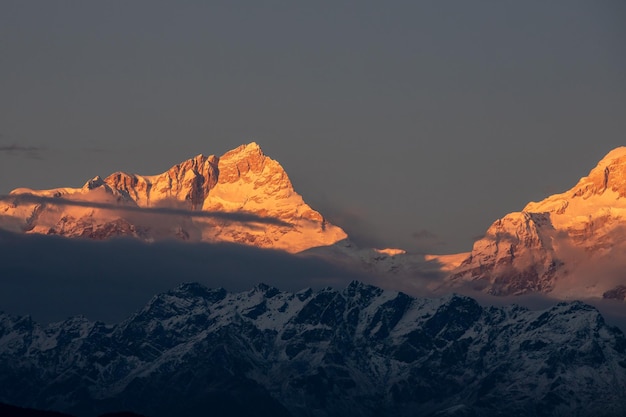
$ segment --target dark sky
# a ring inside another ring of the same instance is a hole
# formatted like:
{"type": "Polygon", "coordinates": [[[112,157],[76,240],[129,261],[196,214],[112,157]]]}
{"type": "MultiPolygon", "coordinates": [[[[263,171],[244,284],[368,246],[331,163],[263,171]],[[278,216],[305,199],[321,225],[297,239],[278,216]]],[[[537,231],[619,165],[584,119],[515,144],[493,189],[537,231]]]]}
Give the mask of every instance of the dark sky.
{"type": "Polygon", "coordinates": [[[470,250],[472,239],[486,230],[493,220],[547,195],[568,189],[611,149],[626,143],[626,1],[611,1],[333,1],[305,2],[243,1],[4,1],[0,2],[0,195],[18,186],[41,188],[82,185],[87,179],[119,170],[152,175],[199,153],[218,155],[243,143],[257,141],[268,155],[282,163],[304,200],[365,244],[404,247],[414,251],[449,252],[470,250]]]}

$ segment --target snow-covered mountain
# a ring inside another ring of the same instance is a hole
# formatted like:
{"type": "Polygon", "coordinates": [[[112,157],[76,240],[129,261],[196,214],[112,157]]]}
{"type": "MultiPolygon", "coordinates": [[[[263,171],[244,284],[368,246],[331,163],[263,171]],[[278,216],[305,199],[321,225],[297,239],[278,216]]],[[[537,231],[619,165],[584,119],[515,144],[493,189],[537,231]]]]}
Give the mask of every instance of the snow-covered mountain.
{"type": "Polygon", "coordinates": [[[453,284],[468,282],[493,294],[521,294],[531,292],[544,292],[561,298],[602,297],[624,298],[624,291],[619,291],[626,281],[626,222],[626,147],[620,147],[607,154],[591,172],[568,191],[551,196],[539,202],[531,202],[520,212],[511,213],[493,223],[482,238],[475,242],[471,253],[453,273],[449,279],[453,284]]]}
{"type": "Polygon", "coordinates": [[[469,287],[497,295],[521,294],[540,291],[562,299],[600,297],[624,299],[626,295],[626,181],[626,147],[614,149],[586,176],[567,192],[551,196],[540,202],[531,202],[520,212],[511,213],[493,223],[482,238],[476,241],[471,253],[443,256],[406,253],[402,250],[359,248],[350,241],[342,229],[329,223],[322,215],[308,206],[296,192],[280,164],[265,155],[257,144],[251,143],[228,152],[220,157],[199,155],[173,167],[161,175],[145,176],[117,172],[105,178],[95,177],[80,188],[62,188],[38,191],[22,188],[15,190],[0,203],[0,228],[10,231],[102,239],[118,236],[131,236],[149,241],[174,238],[183,240],[211,242],[233,242],[318,256],[377,275],[398,277],[409,286],[412,280],[430,290],[469,287]],[[419,281],[421,276],[433,282],[419,281]]]}
{"type": "Polygon", "coordinates": [[[443,292],[453,290],[462,291],[466,288],[483,291],[495,295],[517,295],[536,292],[548,294],[552,297],[563,299],[600,298],[626,299],[626,197],[626,146],[610,151],[587,176],[583,178],[569,191],[551,196],[539,202],[529,202],[522,211],[508,214],[492,224],[483,237],[475,242],[471,252],[446,255],[419,255],[399,250],[358,248],[347,239],[333,245],[310,249],[306,253],[358,266],[367,271],[384,276],[400,276],[404,289],[412,287],[443,292]]]}
{"type": "Polygon", "coordinates": [[[419,299],[354,282],[342,291],[329,289],[288,293],[262,284],[245,293],[234,293],[190,283],[154,297],[146,306],[121,324],[109,325],[77,317],[43,327],[29,318],[0,314],[0,402],[85,415],[124,409],[151,416],[240,415],[310,416],[479,416],[626,416],[626,340],[621,330],[608,326],[594,308],[579,302],[562,303],[538,312],[515,306],[483,307],[471,298],[453,295],[438,299],[419,299]]]}
{"type": "Polygon", "coordinates": [[[186,240],[215,242],[224,241],[297,252],[313,247],[331,244],[347,237],[344,231],[326,221],[321,214],[309,207],[295,191],[285,171],[278,162],[266,156],[255,142],[229,151],[220,157],[200,155],[176,165],[161,175],[146,176],[117,172],[103,179],[98,176],[89,181],[81,188],[60,188],[48,190],[15,189],[0,205],[0,228],[12,231],[101,239],[118,236],[131,236],[147,240],[174,238],[186,240]]]}

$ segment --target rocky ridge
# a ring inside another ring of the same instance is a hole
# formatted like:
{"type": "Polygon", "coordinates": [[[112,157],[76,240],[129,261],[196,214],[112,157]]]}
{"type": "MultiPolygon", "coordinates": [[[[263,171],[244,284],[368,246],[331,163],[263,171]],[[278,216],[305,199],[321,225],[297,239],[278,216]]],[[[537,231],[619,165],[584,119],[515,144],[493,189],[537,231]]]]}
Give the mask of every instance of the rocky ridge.
{"type": "Polygon", "coordinates": [[[295,191],[286,173],[279,163],[265,155],[255,142],[230,151],[220,157],[199,155],[174,166],[160,175],[147,176],[117,172],[103,179],[98,176],[89,181],[81,188],[62,188],[46,190],[15,189],[0,205],[0,227],[12,231],[101,239],[119,236],[129,236],[147,240],[176,238],[184,240],[218,242],[225,241],[297,252],[313,247],[331,244],[347,237],[344,231],[325,220],[321,214],[309,207],[295,191]],[[210,217],[214,213],[243,213],[255,215],[260,221],[229,220],[227,216],[210,217]]]}
{"type": "Polygon", "coordinates": [[[497,295],[520,294],[532,292],[548,293],[562,298],[599,297],[626,282],[626,278],[621,272],[626,253],[626,198],[626,147],[620,147],[607,154],[591,172],[568,191],[551,196],[539,202],[531,202],[520,212],[511,213],[493,223],[482,238],[476,241],[470,254],[450,276],[449,283],[468,285],[497,295]]]}
{"type": "Polygon", "coordinates": [[[542,416],[575,415],[622,416],[626,411],[626,340],[619,329],[608,326],[594,308],[579,302],[562,303],[538,312],[517,306],[483,307],[471,298],[453,295],[437,299],[422,299],[354,282],[343,290],[322,289],[287,293],[262,284],[247,292],[234,293],[190,283],[154,297],[146,306],[121,324],[107,325],[78,316],[43,328],[30,318],[0,314],[0,402],[86,415],[124,409],[151,416],[204,415],[209,409],[217,415],[340,416],[478,415],[542,416]]]}

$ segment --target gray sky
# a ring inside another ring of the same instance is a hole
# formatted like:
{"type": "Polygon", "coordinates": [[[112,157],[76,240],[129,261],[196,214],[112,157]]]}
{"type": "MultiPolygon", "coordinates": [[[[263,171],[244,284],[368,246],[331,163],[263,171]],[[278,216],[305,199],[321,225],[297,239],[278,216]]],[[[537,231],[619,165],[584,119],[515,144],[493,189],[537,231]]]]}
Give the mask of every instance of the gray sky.
{"type": "Polygon", "coordinates": [[[612,148],[626,144],[626,1],[335,1],[321,2],[225,1],[4,1],[0,2],[0,195],[20,186],[35,188],[81,185],[90,178],[119,170],[152,175],[199,153],[218,155],[243,143],[257,141],[268,155],[282,163],[304,200],[364,244],[403,247],[414,251],[449,252],[470,250],[473,238],[483,233],[492,221],[552,193],[567,190],[612,148]]]}

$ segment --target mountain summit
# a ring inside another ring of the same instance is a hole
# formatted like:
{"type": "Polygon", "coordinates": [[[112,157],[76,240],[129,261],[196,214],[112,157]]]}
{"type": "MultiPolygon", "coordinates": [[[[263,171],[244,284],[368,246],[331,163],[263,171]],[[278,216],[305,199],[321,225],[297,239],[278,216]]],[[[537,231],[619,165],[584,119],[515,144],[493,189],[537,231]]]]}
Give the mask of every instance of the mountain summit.
{"type": "Polygon", "coordinates": [[[116,172],[103,179],[97,176],[86,182],[82,188],[60,188],[48,190],[15,189],[0,205],[0,228],[13,231],[101,239],[119,236],[130,236],[148,240],[171,238],[196,241],[231,242],[298,252],[317,246],[329,245],[347,237],[343,230],[327,222],[322,215],[308,206],[294,189],[285,171],[278,162],[266,156],[258,145],[254,142],[229,151],[220,157],[199,155],[174,166],[162,174],[149,176],[116,172]]]}
{"type": "Polygon", "coordinates": [[[454,283],[469,282],[491,293],[502,295],[536,292],[550,293],[561,298],[590,297],[613,297],[626,292],[618,290],[626,284],[623,273],[623,269],[626,252],[626,232],[624,228],[626,215],[626,147],[620,147],[608,153],[586,177],[581,178],[573,188],[563,193],[551,196],[539,202],[531,202],[520,212],[511,213],[493,223],[482,238],[475,242],[471,253],[453,273],[449,280],[454,283]]]}
{"type": "Polygon", "coordinates": [[[119,324],[107,325],[78,316],[43,327],[29,317],[0,313],[0,401],[21,406],[54,409],[82,416],[125,409],[151,416],[289,416],[293,417],[422,416],[624,416],[626,411],[626,340],[621,330],[607,325],[597,310],[580,302],[560,303],[544,310],[532,311],[519,306],[483,307],[472,298],[452,294],[438,299],[416,298],[356,282],[343,289],[303,290],[293,294],[262,284],[239,294],[190,282],[154,297],[145,307],[119,324]]]}

